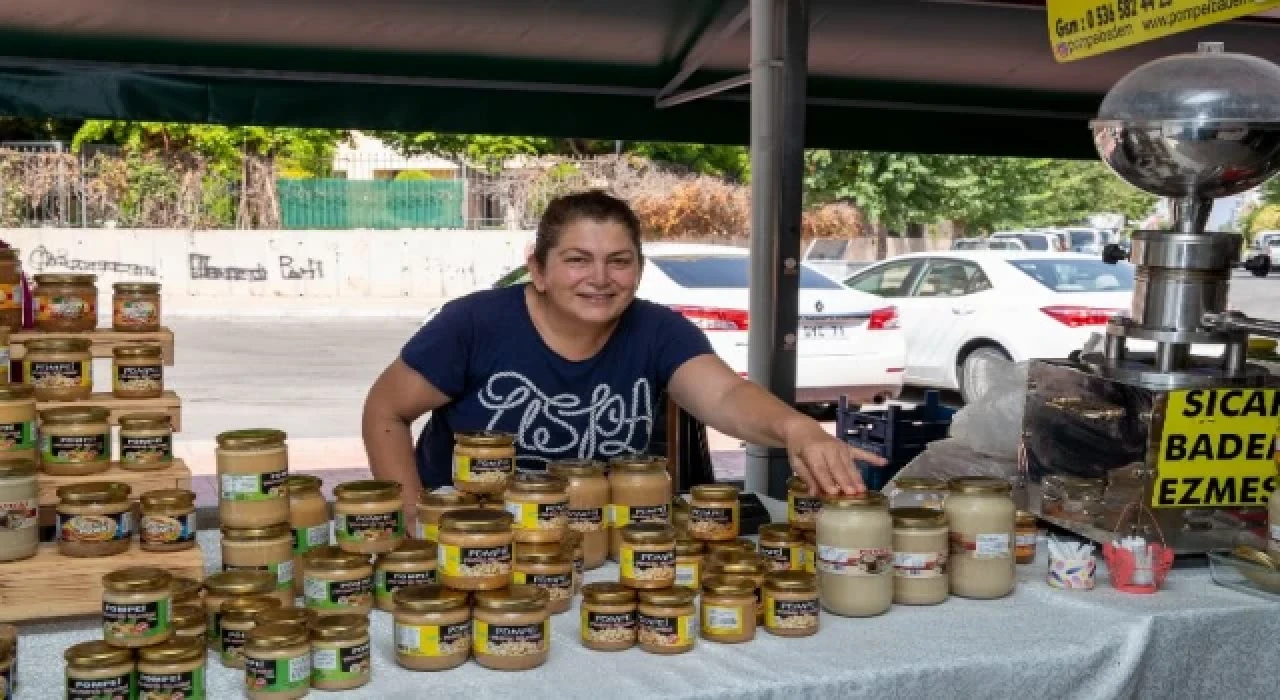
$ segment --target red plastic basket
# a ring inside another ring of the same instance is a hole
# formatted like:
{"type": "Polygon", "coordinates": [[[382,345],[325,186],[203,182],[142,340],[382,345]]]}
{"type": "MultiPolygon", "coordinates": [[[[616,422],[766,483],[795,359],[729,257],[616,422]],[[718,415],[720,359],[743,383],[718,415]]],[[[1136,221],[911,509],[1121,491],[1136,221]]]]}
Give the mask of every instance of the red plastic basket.
{"type": "MultiPolygon", "coordinates": [[[[1163,534],[1155,517],[1150,518],[1160,539],[1160,543],[1147,543],[1151,554],[1151,566],[1152,582],[1148,584],[1133,584],[1136,566],[1133,554],[1128,548],[1114,546],[1110,543],[1103,543],[1103,554],[1109,570],[1111,583],[1114,588],[1123,592],[1139,594],[1154,594],[1163,584],[1172,566],[1174,559],[1174,551],[1166,546],[1163,534]]],[[[1117,532],[1123,529],[1118,526],[1125,522],[1130,510],[1135,505],[1132,503],[1126,506],[1117,522],[1117,532]]],[[[1139,505],[1139,513],[1145,510],[1145,506],[1139,505]]]]}

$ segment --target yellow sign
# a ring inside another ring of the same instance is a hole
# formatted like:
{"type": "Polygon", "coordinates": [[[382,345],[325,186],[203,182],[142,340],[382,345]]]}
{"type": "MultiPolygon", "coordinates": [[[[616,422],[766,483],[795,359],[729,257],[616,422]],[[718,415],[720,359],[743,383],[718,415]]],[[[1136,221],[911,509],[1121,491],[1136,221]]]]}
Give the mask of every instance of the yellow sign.
{"type": "Polygon", "coordinates": [[[1280,7],[1280,0],[1047,0],[1048,30],[1053,54],[1058,62],[1072,61],[1197,28],[1280,7]]]}
{"type": "Polygon", "coordinates": [[[1263,506],[1276,486],[1277,466],[1273,459],[1277,430],[1280,426],[1280,391],[1272,389],[1212,389],[1179,391],[1169,393],[1157,465],[1157,478],[1152,497],[1152,506],[1159,508],[1215,507],[1263,506]]]}

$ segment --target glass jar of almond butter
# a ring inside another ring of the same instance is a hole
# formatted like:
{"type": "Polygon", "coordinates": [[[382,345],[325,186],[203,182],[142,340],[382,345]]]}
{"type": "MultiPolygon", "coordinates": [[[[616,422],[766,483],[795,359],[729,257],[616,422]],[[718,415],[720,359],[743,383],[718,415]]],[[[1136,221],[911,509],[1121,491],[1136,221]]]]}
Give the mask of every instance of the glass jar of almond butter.
{"type": "Polygon", "coordinates": [[[516,543],[559,542],[568,528],[568,505],[567,480],[547,474],[518,474],[509,483],[503,497],[505,508],[513,516],[513,532],[516,543]]]}
{"type": "Polygon", "coordinates": [[[455,444],[453,455],[453,486],[461,491],[477,494],[502,494],[515,472],[516,452],[514,445],[515,435],[494,431],[471,431],[454,433],[455,444]]]}

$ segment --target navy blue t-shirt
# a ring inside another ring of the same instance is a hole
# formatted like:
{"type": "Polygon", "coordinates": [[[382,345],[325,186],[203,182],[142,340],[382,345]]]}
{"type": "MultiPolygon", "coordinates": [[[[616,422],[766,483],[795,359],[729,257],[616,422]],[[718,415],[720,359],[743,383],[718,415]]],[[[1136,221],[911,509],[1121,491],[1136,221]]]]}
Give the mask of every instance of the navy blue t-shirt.
{"type": "Polygon", "coordinates": [[[425,488],[432,488],[451,483],[453,435],[457,431],[494,430],[516,434],[517,468],[526,471],[540,471],[551,461],[562,459],[600,459],[646,452],[654,425],[656,403],[674,372],[690,358],[714,352],[704,333],[681,315],[665,306],[637,299],[624,312],[611,337],[596,355],[583,361],[568,361],[545,345],[527,310],[524,285],[478,291],[445,304],[402,348],[401,359],[452,400],[433,412],[416,446],[417,468],[425,488]]]}

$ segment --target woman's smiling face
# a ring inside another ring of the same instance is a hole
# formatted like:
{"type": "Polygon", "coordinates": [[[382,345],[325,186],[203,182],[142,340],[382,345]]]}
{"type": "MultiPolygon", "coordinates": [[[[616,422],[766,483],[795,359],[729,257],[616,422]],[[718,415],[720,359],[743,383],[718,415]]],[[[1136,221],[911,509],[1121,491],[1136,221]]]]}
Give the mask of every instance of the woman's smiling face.
{"type": "Polygon", "coordinates": [[[544,268],[531,259],[529,268],[534,285],[560,313],[585,324],[607,324],[616,321],[634,298],[640,280],[642,260],[628,229],[623,223],[611,220],[597,221],[587,218],[578,218],[565,226],[555,244],[550,250],[544,268]]]}

